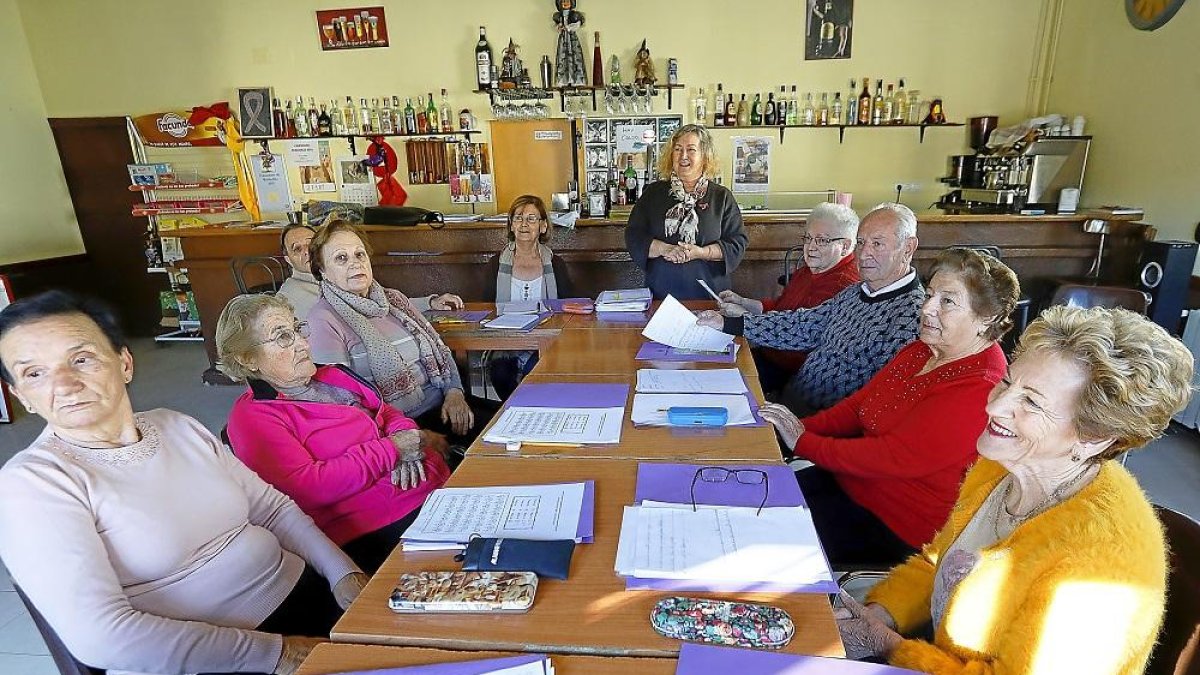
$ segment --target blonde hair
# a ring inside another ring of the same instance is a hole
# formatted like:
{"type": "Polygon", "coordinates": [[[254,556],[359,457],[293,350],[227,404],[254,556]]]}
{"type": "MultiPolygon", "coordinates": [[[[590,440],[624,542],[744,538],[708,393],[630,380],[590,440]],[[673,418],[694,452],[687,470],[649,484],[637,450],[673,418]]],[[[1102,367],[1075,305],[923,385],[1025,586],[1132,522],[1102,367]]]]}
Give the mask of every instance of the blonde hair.
{"type": "Polygon", "coordinates": [[[704,126],[697,124],[687,124],[676,130],[665,145],[658,161],[657,171],[660,179],[669,179],[673,171],[673,154],[675,146],[679,143],[682,137],[689,134],[697,135],[704,164],[704,175],[711,180],[720,174],[719,161],[710,132],[704,126]]]}
{"type": "Polygon", "coordinates": [[[1087,382],[1079,398],[1073,422],[1077,433],[1085,440],[1116,439],[1096,460],[1112,459],[1124,451],[1139,448],[1160,435],[1175,414],[1186,406],[1191,395],[1193,358],[1182,343],[1142,315],[1124,309],[1055,307],[1048,308],[1025,330],[1013,359],[1030,352],[1046,351],[1077,364],[1085,371],[1087,382]]]}
{"type": "Polygon", "coordinates": [[[237,295],[229,301],[218,318],[215,339],[218,356],[217,368],[235,381],[244,381],[252,375],[242,364],[242,361],[249,358],[259,346],[255,344],[259,341],[258,320],[265,311],[275,309],[294,311],[290,303],[284,297],[262,294],[237,295]]]}

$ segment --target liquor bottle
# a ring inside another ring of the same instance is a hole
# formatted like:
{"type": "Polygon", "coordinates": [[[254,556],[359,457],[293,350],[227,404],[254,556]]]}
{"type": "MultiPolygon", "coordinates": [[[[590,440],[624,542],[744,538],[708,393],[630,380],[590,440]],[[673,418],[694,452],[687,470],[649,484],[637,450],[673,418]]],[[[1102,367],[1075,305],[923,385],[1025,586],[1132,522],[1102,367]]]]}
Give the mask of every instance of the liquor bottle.
{"type": "Polygon", "coordinates": [[[703,88],[699,88],[699,93],[694,102],[694,120],[696,124],[703,125],[707,122],[707,98],[703,88]]]}
{"type": "Polygon", "coordinates": [[[777,104],[774,97],[774,92],[768,91],[768,99],[763,106],[762,124],[769,126],[775,126],[777,123],[777,104]]]}
{"type": "Polygon", "coordinates": [[[871,125],[880,125],[883,121],[883,115],[884,103],[882,85],[882,79],[876,80],[876,92],[872,101],[871,114],[871,125]]]}
{"type": "Polygon", "coordinates": [[[849,90],[844,102],[845,116],[845,122],[846,126],[853,126],[857,124],[858,114],[858,107],[857,80],[852,78],[850,81],[849,90]]]}
{"type": "Polygon", "coordinates": [[[449,104],[448,99],[447,89],[443,88],[441,92],[440,124],[442,132],[449,133],[453,131],[453,111],[449,104]]]}
{"type": "Polygon", "coordinates": [[[622,84],[619,59],[614,53],[610,58],[609,79],[609,84],[613,85],[622,84]]]}
{"type": "Polygon", "coordinates": [[[631,205],[636,202],[637,196],[638,177],[633,165],[632,157],[628,157],[626,167],[623,173],[623,185],[626,199],[626,203],[631,205]]]}
{"type": "Polygon", "coordinates": [[[816,120],[816,124],[819,126],[828,126],[830,119],[830,110],[828,102],[828,92],[822,92],[820,102],[816,108],[815,114],[816,120]]]}
{"type": "Polygon", "coordinates": [[[412,103],[411,96],[406,99],[406,105],[404,110],[405,128],[406,129],[405,133],[410,135],[415,134],[418,132],[416,113],[412,103]]]}
{"type": "Polygon", "coordinates": [[[313,137],[319,135],[319,113],[313,97],[310,97],[308,109],[308,117],[310,133],[313,137]]]}
{"type": "Polygon", "coordinates": [[[758,126],[763,123],[762,110],[762,106],[760,94],[756,93],[753,103],[751,104],[750,123],[753,126],[758,126]]]}
{"type": "Polygon", "coordinates": [[[429,92],[427,102],[426,114],[427,124],[427,128],[426,133],[437,133],[439,130],[439,112],[434,100],[432,92],[429,92]]]}
{"type": "Polygon", "coordinates": [[[908,115],[908,97],[905,88],[904,78],[900,78],[898,82],[898,87],[895,95],[893,122],[897,124],[903,124],[907,121],[908,115]]]}
{"type": "Polygon", "coordinates": [[[428,127],[427,110],[424,101],[423,95],[419,95],[415,109],[416,127],[416,132],[420,134],[428,133],[429,129],[428,127]]]}
{"type": "Polygon", "coordinates": [[[725,113],[724,126],[729,127],[737,126],[737,107],[734,101],[734,96],[732,93],[727,95],[727,100],[725,104],[725,113]]]}
{"type": "Polygon", "coordinates": [[[886,92],[883,103],[883,107],[882,124],[893,124],[895,115],[895,102],[893,85],[889,83],[886,92]]]}
{"type": "Polygon", "coordinates": [[[801,113],[801,125],[807,126],[811,126],[815,124],[816,115],[811,92],[806,92],[805,103],[801,113]]]}
{"type": "Polygon", "coordinates": [[[406,133],[404,125],[404,113],[398,96],[393,95],[391,98],[390,110],[392,117],[392,125],[395,134],[402,135],[406,133]]]}
{"type": "Polygon", "coordinates": [[[594,34],[593,62],[592,69],[592,86],[599,88],[605,85],[603,72],[604,70],[604,63],[601,51],[600,40],[600,34],[597,30],[594,34]]]}
{"type": "Polygon", "coordinates": [[[332,135],[332,126],[331,119],[327,111],[324,102],[320,106],[320,111],[318,117],[318,135],[324,137],[328,137],[332,135]]]}
{"type": "Polygon", "coordinates": [[[288,127],[287,118],[285,113],[278,98],[274,98],[272,103],[273,107],[273,115],[272,115],[275,137],[278,138],[288,138],[288,127]]]}
{"type": "Polygon", "coordinates": [[[611,167],[609,171],[607,186],[608,190],[608,198],[609,206],[624,204],[624,192],[620,188],[615,167],[611,167]]]}
{"type": "Polygon", "coordinates": [[[750,106],[746,100],[746,95],[742,94],[739,103],[738,103],[736,116],[737,126],[745,127],[750,125],[750,106]]]}
{"type": "Polygon", "coordinates": [[[872,98],[869,92],[869,79],[865,77],[862,80],[862,90],[858,97],[857,116],[857,125],[869,125],[871,122],[872,98]]]}
{"type": "Polygon", "coordinates": [[[375,130],[371,123],[371,109],[368,105],[367,99],[363,96],[360,100],[358,114],[359,112],[359,126],[361,134],[366,135],[373,133],[375,130]]]}
{"type": "Polygon", "coordinates": [[[480,26],[479,37],[475,50],[475,58],[477,74],[477,90],[488,90],[496,85],[492,78],[493,52],[486,38],[485,27],[480,26]]]}
{"type": "Polygon", "coordinates": [[[840,92],[834,92],[834,99],[830,107],[829,118],[831,124],[839,125],[844,123],[844,108],[840,92]]]}
{"type": "Polygon", "coordinates": [[[801,112],[796,85],[792,85],[791,90],[786,105],[786,112],[785,116],[787,123],[794,126],[800,123],[801,112]]]}
{"type": "Polygon", "coordinates": [[[343,136],[347,134],[344,118],[344,114],[338,103],[336,98],[330,100],[330,106],[331,134],[335,136],[343,136]]]}
{"type": "Polygon", "coordinates": [[[713,127],[724,127],[724,95],[722,83],[718,83],[714,98],[714,108],[713,127]]]}
{"type": "Polygon", "coordinates": [[[379,119],[379,133],[386,135],[391,135],[396,133],[394,125],[394,116],[390,104],[388,96],[382,96],[378,113],[379,119]]]}
{"type": "Polygon", "coordinates": [[[346,105],[343,111],[343,117],[346,130],[346,135],[351,136],[359,134],[361,130],[359,124],[359,113],[351,97],[347,95],[346,100],[346,105]]]}
{"type": "Polygon", "coordinates": [[[378,98],[372,98],[367,116],[371,132],[374,133],[381,133],[382,123],[380,112],[380,106],[378,98]]]}
{"type": "Polygon", "coordinates": [[[297,103],[293,111],[293,119],[296,137],[310,137],[312,134],[309,129],[308,116],[301,96],[298,96],[297,103]]]}

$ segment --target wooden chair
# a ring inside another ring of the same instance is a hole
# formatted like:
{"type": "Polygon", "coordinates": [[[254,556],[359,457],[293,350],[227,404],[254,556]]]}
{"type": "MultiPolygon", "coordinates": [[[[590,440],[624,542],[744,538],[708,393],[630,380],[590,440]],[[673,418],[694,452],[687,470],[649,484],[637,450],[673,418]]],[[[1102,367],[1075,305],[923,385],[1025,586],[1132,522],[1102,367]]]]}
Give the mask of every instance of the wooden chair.
{"type": "Polygon", "coordinates": [[[234,257],[230,261],[231,272],[240,294],[276,293],[284,281],[289,275],[286,266],[279,258],[267,256],[234,257]],[[247,283],[247,276],[258,282],[254,284],[247,283]]]}
{"type": "Polygon", "coordinates": [[[1114,286],[1095,286],[1075,284],[1062,284],[1056,289],[1049,304],[1085,308],[1099,307],[1114,308],[1125,308],[1145,315],[1151,298],[1139,289],[1114,286]]]}
{"type": "Polygon", "coordinates": [[[1169,549],[1169,564],[1165,619],[1146,671],[1146,675],[1200,675],[1200,523],[1185,515],[1166,507],[1156,505],[1155,510],[1164,528],[1169,549]]]}
{"type": "Polygon", "coordinates": [[[13,587],[17,595],[31,616],[38,631],[46,644],[52,658],[61,675],[106,675],[104,670],[93,668],[76,659],[70,652],[54,630],[36,608],[20,588],[14,582],[13,587]]]}

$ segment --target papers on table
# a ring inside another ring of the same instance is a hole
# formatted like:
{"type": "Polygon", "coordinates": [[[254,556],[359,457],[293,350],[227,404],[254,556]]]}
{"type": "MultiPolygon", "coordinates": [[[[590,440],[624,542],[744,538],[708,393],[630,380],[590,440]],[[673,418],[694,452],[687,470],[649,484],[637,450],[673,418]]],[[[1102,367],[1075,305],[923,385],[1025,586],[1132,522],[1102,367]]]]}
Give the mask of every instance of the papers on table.
{"type": "Polygon", "coordinates": [[[697,324],[697,316],[668,294],[641,333],[649,339],[672,347],[693,350],[713,352],[724,352],[733,340],[733,336],[711,328],[697,324]]]}
{"type": "Polygon", "coordinates": [[[489,316],[491,312],[487,310],[430,310],[425,312],[426,318],[433,324],[477,323],[481,322],[489,316]]]}
{"type": "MultiPolygon", "coordinates": [[[[646,579],[697,580],[716,582],[799,584],[832,581],[832,575],[819,542],[810,512],[802,507],[768,507],[761,510],[751,507],[700,506],[694,510],[690,504],[643,502],[641,506],[625,506],[615,566],[618,574],[646,579]]],[[[748,489],[766,490],[766,484],[742,486],[748,489]]]]}
{"type": "Polygon", "coordinates": [[[773,652],[760,649],[746,649],[697,644],[684,642],[681,646],[675,675],[709,675],[713,673],[737,673],[741,675],[802,675],[806,674],[837,675],[896,675],[917,673],[910,670],[887,665],[867,663],[845,659],[773,652]]]}
{"type": "Polygon", "coordinates": [[[635,356],[635,360],[642,360],[672,362],[701,362],[724,363],[735,363],[737,354],[740,349],[740,344],[733,342],[722,352],[703,352],[692,350],[678,349],[653,341],[644,342],[635,356]]]}
{"type": "Polygon", "coordinates": [[[526,301],[519,301],[503,302],[497,303],[497,313],[502,315],[509,314],[538,314],[546,309],[540,300],[528,300],[526,301]]]}
{"type": "Polygon", "coordinates": [[[725,426],[741,426],[759,424],[750,406],[749,399],[743,394],[643,394],[639,393],[634,395],[631,413],[632,424],[646,426],[669,426],[668,409],[672,407],[710,407],[725,408],[728,412],[728,420],[725,426]]]}
{"type": "Polygon", "coordinates": [[[647,288],[604,291],[598,297],[595,304],[596,312],[642,312],[649,308],[652,298],[651,291],[647,288]]]}
{"type": "Polygon", "coordinates": [[[493,319],[482,324],[484,328],[514,330],[525,330],[530,329],[535,326],[541,321],[542,317],[537,314],[530,314],[520,313],[518,314],[503,314],[493,319]]]}
{"type": "Polygon", "coordinates": [[[366,671],[347,672],[341,675],[554,675],[555,671],[549,656],[539,654],[524,655],[478,660],[431,664],[366,671]]]}
{"type": "Polygon", "coordinates": [[[738,369],[677,370],[657,369],[638,369],[635,391],[645,393],[699,393],[722,394],[742,394],[748,391],[745,381],[738,369]]]}
{"type": "Polygon", "coordinates": [[[441,488],[431,493],[416,520],[402,536],[404,550],[441,550],[462,548],[473,536],[488,537],[504,537],[539,540],[584,539],[580,535],[585,489],[584,482],[555,485],[503,486],[468,488],[441,488]]]}
{"type": "Polygon", "coordinates": [[[619,442],[624,411],[624,407],[592,408],[565,408],[508,406],[501,414],[499,419],[484,436],[484,442],[504,444],[518,442],[579,445],[590,444],[614,444],[619,442]]]}

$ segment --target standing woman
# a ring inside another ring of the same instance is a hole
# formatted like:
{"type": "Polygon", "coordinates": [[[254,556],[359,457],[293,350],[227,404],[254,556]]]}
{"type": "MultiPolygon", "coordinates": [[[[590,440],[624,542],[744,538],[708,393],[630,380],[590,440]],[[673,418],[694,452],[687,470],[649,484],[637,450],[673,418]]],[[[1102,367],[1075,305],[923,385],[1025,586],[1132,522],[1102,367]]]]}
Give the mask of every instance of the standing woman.
{"type": "MultiPolygon", "coordinates": [[[[497,304],[514,301],[538,301],[571,297],[573,292],[565,262],[545,244],[549,239],[550,224],[543,199],[533,195],[523,195],[516,198],[509,209],[507,238],[508,242],[504,249],[490,259],[484,273],[485,283],[493,285],[485,292],[486,296],[494,297],[497,304]]],[[[493,386],[502,400],[506,399],[520,381],[537,363],[537,351],[493,351],[490,356],[488,369],[493,386]]]]}
{"type": "Polygon", "coordinates": [[[731,191],[710,180],[718,174],[718,164],[711,135],[702,125],[690,124],[682,127],[673,134],[659,162],[659,174],[670,178],[648,185],[632,211],[626,231],[626,244],[633,261],[645,271],[646,284],[659,300],[669,294],[680,300],[709,298],[697,280],[703,280],[717,293],[731,288],[729,277],[739,264],[747,246],[741,213],[731,191]]]}

